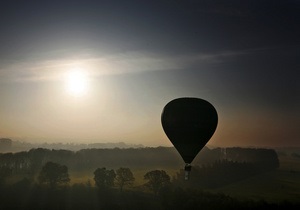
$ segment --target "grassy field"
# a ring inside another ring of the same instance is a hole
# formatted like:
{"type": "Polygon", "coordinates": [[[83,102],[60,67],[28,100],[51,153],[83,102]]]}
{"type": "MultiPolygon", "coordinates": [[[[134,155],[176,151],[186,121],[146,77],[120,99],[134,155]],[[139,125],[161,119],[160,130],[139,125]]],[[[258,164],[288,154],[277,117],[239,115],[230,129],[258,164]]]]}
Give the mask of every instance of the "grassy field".
{"type": "Polygon", "coordinates": [[[221,192],[231,196],[236,197],[242,199],[265,200],[269,202],[281,202],[283,201],[300,202],[300,158],[294,158],[289,156],[287,157],[280,157],[280,167],[276,170],[255,176],[245,180],[227,185],[217,189],[211,190],[214,192],[221,192]]]}
{"type": "MultiPolygon", "coordinates": [[[[300,202],[300,155],[300,150],[283,153],[279,155],[280,167],[276,170],[250,177],[250,178],[223,186],[215,189],[204,189],[202,190],[218,193],[223,193],[230,196],[244,200],[252,199],[253,200],[263,200],[274,203],[275,202],[289,201],[294,202],[300,202]]],[[[141,186],[145,185],[144,175],[151,170],[165,170],[170,175],[171,179],[182,168],[155,168],[143,169],[131,168],[135,178],[133,189],[145,189],[141,186]]],[[[70,185],[78,183],[94,185],[94,170],[77,172],[69,170],[71,181],[70,185]]],[[[10,185],[22,179],[22,176],[13,176],[7,180],[10,185]]]]}
{"type": "MultiPolygon", "coordinates": [[[[179,169],[168,168],[166,169],[131,169],[135,178],[134,185],[135,187],[140,186],[146,183],[146,182],[144,179],[144,175],[148,172],[152,170],[163,170],[167,172],[167,173],[171,178],[172,180],[172,176],[176,175],[179,169]]],[[[77,173],[79,172],[74,172],[70,171],[70,175],[71,183],[69,184],[82,183],[86,183],[90,181],[93,186],[94,184],[94,179],[93,171],[88,171],[77,173]]]]}
{"type": "MultiPolygon", "coordinates": [[[[247,179],[226,185],[216,189],[204,189],[215,193],[223,193],[230,196],[244,200],[245,199],[260,200],[264,200],[270,202],[281,202],[283,201],[300,202],[300,158],[293,157],[289,155],[285,156],[279,156],[280,162],[280,167],[276,170],[254,176],[247,179]]],[[[70,172],[71,178],[71,184],[78,183],[86,183],[90,182],[94,186],[93,173],[94,172],[90,171],[88,172],[74,173],[70,172]]],[[[147,170],[143,169],[132,169],[135,178],[134,187],[138,188],[146,182],[143,178],[147,172],[156,169],[151,169],[147,170]]],[[[179,169],[168,168],[160,170],[164,170],[171,176],[169,177],[175,176],[179,169]]]]}

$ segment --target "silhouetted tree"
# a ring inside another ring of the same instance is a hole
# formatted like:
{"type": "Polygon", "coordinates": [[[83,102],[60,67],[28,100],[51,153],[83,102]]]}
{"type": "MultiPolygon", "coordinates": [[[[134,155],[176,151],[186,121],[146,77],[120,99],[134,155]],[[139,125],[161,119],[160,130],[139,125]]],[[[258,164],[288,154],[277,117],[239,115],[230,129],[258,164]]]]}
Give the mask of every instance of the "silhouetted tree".
{"type": "Polygon", "coordinates": [[[94,172],[94,179],[97,186],[97,187],[101,188],[112,187],[114,185],[114,181],[116,176],[116,174],[114,170],[108,170],[104,167],[102,168],[97,168],[94,172]]]}
{"type": "Polygon", "coordinates": [[[149,180],[148,181],[145,185],[151,190],[153,191],[156,196],[159,191],[159,190],[166,186],[170,184],[170,176],[163,170],[153,170],[155,171],[150,171],[145,174],[144,177],[145,180],[149,180]]]}
{"type": "Polygon", "coordinates": [[[132,185],[135,179],[133,175],[133,174],[129,168],[121,168],[123,167],[119,168],[116,172],[116,183],[120,188],[121,193],[123,191],[123,187],[127,185],[128,186],[132,185]]]}
{"type": "Polygon", "coordinates": [[[51,188],[53,188],[57,186],[59,184],[65,184],[69,182],[70,180],[67,166],[52,162],[48,162],[43,166],[38,178],[40,183],[44,183],[49,184],[51,188]]]}

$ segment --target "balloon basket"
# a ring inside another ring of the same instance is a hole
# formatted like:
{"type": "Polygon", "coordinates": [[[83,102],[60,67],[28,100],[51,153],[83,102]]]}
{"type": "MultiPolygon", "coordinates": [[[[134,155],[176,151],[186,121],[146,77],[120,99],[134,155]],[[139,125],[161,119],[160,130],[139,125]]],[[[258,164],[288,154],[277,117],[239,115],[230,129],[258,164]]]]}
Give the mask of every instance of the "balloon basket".
{"type": "Polygon", "coordinates": [[[189,180],[190,173],[191,169],[191,165],[190,164],[186,164],[185,167],[185,180],[189,180]]]}

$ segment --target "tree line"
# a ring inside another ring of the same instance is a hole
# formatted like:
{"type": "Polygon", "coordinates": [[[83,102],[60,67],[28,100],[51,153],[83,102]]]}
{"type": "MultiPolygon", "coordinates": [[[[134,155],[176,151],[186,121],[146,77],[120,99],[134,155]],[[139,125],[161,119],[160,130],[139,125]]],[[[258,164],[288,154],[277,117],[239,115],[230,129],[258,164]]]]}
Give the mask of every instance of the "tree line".
{"type": "MultiPolygon", "coordinates": [[[[104,167],[98,168],[94,171],[94,180],[95,184],[99,189],[100,191],[104,191],[114,187],[118,187],[121,193],[123,192],[123,188],[127,186],[132,186],[135,178],[130,168],[121,167],[115,171],[114,169],[107,169],[104,167]]],[[[67,166],[52,162],[47,162],[42,168],[39,174],[38,179],[38,183],[42,185],[48,186],[49,188],[54,189],[65,185],[70,182],[70,178],[67,166]]],[[[163,170],[154,170],[147,172],[144,176],[144,180],[147,181],[145,185],[149,190],[156,194],[164,187],[169,185],[171,180],[169,175],[163,170]]]]}
{"type": "MultiPolygon", "coordinates": [[[[172,147],[158,147],[156,148],[139,148],[121,149],[117,148],[113,149],[84,149],[76,152],[67,150],[52,150],[40,148],[30,150],[16,153],[0,153],[0,167],[7,167],[11,170],[13,174],[36,174],[46,162],[50,161],[60,163],[67,166],[72,171],[92,171],[96,168],[102,165],[108,168],[129,167],[133,169],[137,168],[141,169],[156,168],[182,168],[183,162],[177,151],[172,147]]],[[[194,165],[204,165],[211,164],[217,161],[224,159],[235,162],[243,162],[252,163],[263,168],[268,168],[270,169],[279,167],[279,161],[276,152],[271,149],[233,148],[221,149],[223,148],[209,149],[205,146],[197,156],[193,162],[194,165]]]]}
{"type": "MultiPolygon", "coordinates": [[[[70,179],[67,166],[52,162],[48,162],[43,165],[38,175],[38,181],[34,182],[26,178],[12,184],[4,184],[0,185],[0,209],[20,209],[24,210],[29,209],[59,209],[63,210],[90,209],[163,209],[241,209],[299,209],[300,203],[283,202],[277,203],[269,203],[264,201],[240,200],[231,197],[221,193],[216,194],[193,188],[187,186],[181,187],[171,182],[170,177],[164,170],[152,170],[145,173],[144,178],[146,182],[144,185],[149,191],[133,189],[128,188],[124,190],[124,186],[131,186],[135,179],[133,174],[129,168],[120,167],[117,171],[103,167],[97,168],[94,172],[94,177],[95,187],[89,182],[70,185],[70,179]]],[[[225,164],[220,162],[220,165],[225,164]]]]}
{"type": "MultiPolygon", "coordinates": [[[[176,159],[176,152],[174,148],[169,148],[160,147],[156,148],[130,149],[87,149],[76,152],[64,150],[33,149],[27,152],[11,153],[0,154],[0,184],[5,182],[8,177],[26,177],[32,180],[36,179],[42,168],[52,167],[50,163],[58,163],[64,166],[59,169],[66,171],[66,167],[70,172],[80,172],[88,175],[93,172],[98,175],[96,186],[105,186],[105,183],[112,183],[119,186],[121,191],[128,184],[133,183],[134,178],[130,178],[129,182],[121,179],[120,172],[131,174],[131,169],[142,168],[146,169],[161,168],[169,168],[178,169],[182,168],[182,159],[176,159]],[[111,179],[104,179],[108,174],[111,179]],[[114,172],[113,168],[120,168],[114,172]]],[[[191,180],[189,183],[191,187],[204,188],[212,188],[220,186],[246,178],[278,167],[279,163],[277,155],[274,150],[266,149],[229,148],[225,149],[218,148],[210,150],[206,148],[198,155],[204,158],[204,163],[200,163],[197,156],[191,175],[191,180]]],[[[173,183],[178,186],[184,186],[188,184],[183,183],[184,171],[180,170],[173,178],[173,183]]],[[[147,186],[157,193],[157,186],[147,186]]],[[[155,177],[150,173],[146,177],[155,177]]],[[[39,180],[43,180],[41,174],[39,174],[39,180]]],[[[51,186],[55,182],[50,182],[51,186]]],[[[58,169],[51,171],[59,171],[58,169]]]]}
{"type": "MultiPolygon", "coordinates": [[[[0,209],[221,209],[252,209],[256,208],[299,209],[299,203],[285,203],[273,204],[265,202],[241,201],[222,194],[211,194],[200,189],[211,188],[239,180],[264,171],[275,169],[278,165],[278,159],[271,150],[250,149],[243,157],[243,149],[235,148],[231,151],[228,149],[224,150],[219,148],[210,150],[206,148],[206,160],[204,164],[192,166],[191,178],[188,182],[184,181],[182,170],[172,177],[164,170],[156,169],[147,171],[143,176],[145,183],[140,186],[134,185],[135,177],[132,171],[136,166],[140,167],[141,162],[164,160],[167,163],[161,163],[158,168],[169,163],[165,153],[173,157],[174,148],[150,148],[146,149],[116,149],[91,149],[74,152],[63,150],[34,149],[27,152],[0,154],[0,209]],[[71,184],[70,169],[84,170],[92,168],[97,163],[108,163],[108,165],[97,165],[91,172],[93,179],[82,183],[71,184]],[[118,151],[122,154],[116,158],[124,157],[122,162],[117,164],[116,160],[111,160],[118,151]],[[5,181],[15,175],[22,178],[17,181],[9,183],[5,181]],[[263,167],[258,158],[263,158],[264,164],[269,164],[273,167],[263,167]],[[152,154],[164,153],[160,156],[152,156],[152,154]],[[235,150],[237,155],[233,155],[235,150]],[[129,159],[133,162],[128,163],[129,159]]],[[[150,167],[146,163],[145,167],[150,167]]]]}
{"type": "Polygon", "coordinates": [[[261,166],[262,165],[249,162],[239,162],[227,160],[220,160],[210,164],[199,166],[194,166],[190,174],[190,182],[186,183],[184,180],[185,173],[184,170],[180,170],[174,178],[173,181],[175,185],[182,186],[188,186],[192,188],[201,188],[207,189],[216,188],[232,183],[242,180],[261,173],[266,172],[270,170],[274,170],[276,168],[271,168],[267,167],[262,169],[261,166]]]}

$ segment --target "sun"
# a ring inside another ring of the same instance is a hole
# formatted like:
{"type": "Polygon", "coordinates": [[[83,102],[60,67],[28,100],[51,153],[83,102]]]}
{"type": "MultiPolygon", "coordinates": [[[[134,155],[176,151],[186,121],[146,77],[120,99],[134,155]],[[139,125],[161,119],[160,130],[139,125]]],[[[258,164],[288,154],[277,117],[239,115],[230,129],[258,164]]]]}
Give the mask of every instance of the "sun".
{"type": "Polygon", "coordinates": [[[88,79],[87,75],[83,70],[79,69],[74,69],[70,71],[69,71],[66,76],[66,89],[69,94],[76,97],[84,96],[87,92],[88,86],[88,79]]]}

